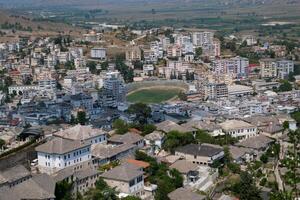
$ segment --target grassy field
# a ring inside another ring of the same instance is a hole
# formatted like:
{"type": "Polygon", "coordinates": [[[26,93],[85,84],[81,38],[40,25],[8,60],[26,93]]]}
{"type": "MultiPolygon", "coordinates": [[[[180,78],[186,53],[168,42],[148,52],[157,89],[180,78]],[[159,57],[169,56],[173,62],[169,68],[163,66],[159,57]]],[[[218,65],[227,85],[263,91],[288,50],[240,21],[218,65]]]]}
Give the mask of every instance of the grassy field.
{"type": "Polygon", "coordinates": [[[169,89],[161,88],[152,88],[150,89],[142,89],[132,93],[127,96],[127,100],[130,102],[141,102],[149,104],[150,103],[160,103],[171,99],[174,97],[176,97],[181,90],[182,89],[176,88],[167,88],[169,89]]]}

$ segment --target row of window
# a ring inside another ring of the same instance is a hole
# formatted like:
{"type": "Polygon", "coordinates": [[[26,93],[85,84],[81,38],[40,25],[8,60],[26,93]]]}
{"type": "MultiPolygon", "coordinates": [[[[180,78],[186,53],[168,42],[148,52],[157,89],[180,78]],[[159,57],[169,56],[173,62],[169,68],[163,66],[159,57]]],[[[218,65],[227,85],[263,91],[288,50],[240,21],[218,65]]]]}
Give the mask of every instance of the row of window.
{"type": "Polygon", "coordinates": [[[239,129],[236,131],[229,131],[229,134],[235,134],[239,133],[248,132],[249,133],[250,132],[254,132],[255,130],[255,128],[250,128],[252,129],[239,129]]]}
{"type": "MultiPolygon", "coordinates": [[[[89,152],[89,148],[85,148],[87,149],[80,150],[73,153],[73,155],[74,157],[82,154],[86,152],[89,152]]],[[[64,155],[64,159],[65,161],[68,157],[69,160],[71,155],[69,153],[68,155],[64,155]]],[[[60,160],[60,155],[59,158],[60,160]]]]}
{"type": "Polygon", "coordinates": [[[143,176],[141,176],[137,177],[137,178],[132,180],[129,182],[129,186],[132,187],[134,185],[143,181],[143,176]]]}

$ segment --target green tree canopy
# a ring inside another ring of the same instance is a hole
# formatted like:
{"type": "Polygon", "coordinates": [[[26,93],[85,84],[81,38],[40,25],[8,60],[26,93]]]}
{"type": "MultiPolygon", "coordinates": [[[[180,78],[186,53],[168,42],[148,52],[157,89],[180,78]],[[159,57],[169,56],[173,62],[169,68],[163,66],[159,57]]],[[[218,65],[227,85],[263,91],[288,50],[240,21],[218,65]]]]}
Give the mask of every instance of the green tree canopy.
{"type": "Polygon", "coordinates": [[[165,141],[163,145],[163,148],[168,151],[173,152],[174,152],[175,148],[189,144],[193,143],[195,142],[194,135],[193,137],[192,133],[184,133],[177,131],[169,131],[171,132],[167,133],[165,141]]]}
{"type": "Polygon", "coordinates": [[[87,123],[88,119],[86,117],[86,112],[84,111],[79,111],[77,114],[77,122],[82,125],[85,125],[87,123]]]}
{"type": "Polygon", "coordinates": [[[280,92],[291,91],[293,88],[292,84],[288,81],[287,80],[283,80],[281,84],[278,89],[280,92]]]}
{"type": "Polygon", "coordinates": [[[127,133],[129,128],[128,124],[124,121],[120,119],[116,119],[113,123],[113,129],[115,129],[117,134],[123,134],[127,133]]]}
{"type": "Polygon", "coordinates": [[[141,124],[146,124],[149,117],[150,119],[151,115],[151,109],[147,104],[141,103],[137,103],[130,105],[130,107],[128,108],[128,112],[135,115],[135,121],[141,124]]]}
{"type": "Polygon", "coordinates": [[[262,200],[261,196],[260,195],[260,190],[256,187],[255,182],[252,176],[252,175],[247,172],[241,172],[240,177],[240,182],[234,184],[233,189],[232,187],[233,192],[239,196],[241,200],[262,200]]]}

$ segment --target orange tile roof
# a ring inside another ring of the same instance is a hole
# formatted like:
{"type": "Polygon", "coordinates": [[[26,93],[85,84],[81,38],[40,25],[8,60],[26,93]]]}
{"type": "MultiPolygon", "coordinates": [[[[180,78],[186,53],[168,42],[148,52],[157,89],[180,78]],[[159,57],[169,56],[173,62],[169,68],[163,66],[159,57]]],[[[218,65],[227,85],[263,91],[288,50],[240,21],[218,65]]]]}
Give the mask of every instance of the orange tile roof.
{"type": "Polygon", "coordinates": [[[129,163],[133,164],[139,167],[146,168],[150,166],[151,165],[147,162],[137,160],[133,159],[127,159],[126,162],[129,163]]]}

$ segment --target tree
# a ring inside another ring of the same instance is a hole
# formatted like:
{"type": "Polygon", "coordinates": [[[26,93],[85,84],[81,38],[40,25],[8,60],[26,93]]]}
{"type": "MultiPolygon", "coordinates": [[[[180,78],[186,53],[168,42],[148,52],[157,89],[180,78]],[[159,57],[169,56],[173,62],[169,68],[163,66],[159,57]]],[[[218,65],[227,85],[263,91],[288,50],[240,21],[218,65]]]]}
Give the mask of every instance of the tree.
{"type": "Polygon", "coordinates": [[[187,95],[182,91],[180,91],[178,95],[178,98],[182,101],[187,101],[187,95]]]}
{"type": "Polygon", "coordinates": [[[297,112],[292,113],[291,116],[297,123],[299,126],[300,122],[300,111],[295,111],[297,112]]]}
{"type": "Polygon", "coordinates": [[[266,154],[262,154],[260,158],[260,159],[263,163],[267,163],[268,161],[268,156],[266,154]]]}
{"type": "Polygon", "coordinates": [[[107,70],[109,65],[110,64],[106,61],[104,62],[102,62],[101,65],[101,70],[107,70]]]}
{"type": "Polygon", "coordinates": [[[115,189],[108,186],[106,182],[101,178],[97,180],[95,184],[95,188],[91,188],[91,189],[87,191],[86,195],[86,199],[91,200],[118,200],[117,193],[115,189]]]}
{"type": "Polygon", "coordinates": [[[1,148],[5,145],[5,141],[2,139],[0,139],[0,149],[3,149],[1,148]]]}
{"type": "Polygon", "coordinates": [[[201,47],[199,47],[195,49],[195,54],[198,59],[201,55],[202,55],[203,51],[201,47]]]}
{"type": "Polygon", "coordinates": [[[299,192],[297,187],[300,182],[300,174],[299,170],[300,160],[300,151],[299,147],[300,141],[300,129],[295,130],[297,131],[291,131],[288,133],[289,141],[292,145],[292,147],[288,150],[287,155],[282,162],[283,166],[287,168],[287,170],[288,170],[284,176],[284,179],[286,184],[291,186],[292,188],[291,193],[295,198],[296,200],[299,196],[299,192]]]}
{"type": "Polygon", "coordinates": [[[285,121],[284,120],[283,125],[284,130],[285,130],[289,129],[289,122],[287,121],[285,121]]]}
{"type": "Polygon", "coordinates": [[[116,68],[123,76],[126,83],[130,82],[134,82],[133,81],[134,74],[133,69],[130,68],[124,63],[123,58],[124,57],[118,56],[116,58],[116,68]]]}
{"type": "Polygon", "coordinates": [[[175,169],[170,170],[167,165],[166,165],[162,163],[158,163],[155,158],[149,156],[145,153],[138,151],[136,151],[135,157],[137,160],[141,160],[149,163],[151,167],[147,168],[147,172],[150,176],[149,177],[149,182],[158,186],[158,188],[155,194],[155,199],[158,200],[165,200],[169,199],[167,195],[171,192],[180,187],[182,187],[183,183],[183,178],[179,172],[175,169]]]}
{"type": "Polygon", "coordinates": [[[121,198],[121,200],[142,200],[138,197],[134,196],[128,196],[124,198],[121,198]]]}
{"type": "Polygon", "coordinates": [[[291,91],[293,89],[292,85],[289,81],[285,80],[283,80],[281,85],[280,85],[278,89],[280,92],[291,91]]]}
{"type": "Polygon", "coordinates": [[[113,123],[113,129],[115,129],[117,134],[123,134],[127,133],[129,128],[127,123],[124,121],[120,119],[116,119],[113,123]]]}
{"type": "Polygon", "coordinates": [[[247,172],[241,172],[240,177],[240,182],[234,184],[232,189],[234,193],[235,193],[239,196],[241,200],[261,200],[260,192],[258,188],[256,186],[253,178],[252,175],[247,172]]]}
{"type": "Polygon", "coordinates": [[[143,103],[137,103],[130,105],[130,107],[128,108],[128,112],[135,115],[135,121],[143,125],[147,123],[149,117],[150,119],[151,115],[151,108],[147,105],[143,103]]]}
{"type": "Polygon", "coordinates": [[[79,111],[77,114],[77,122],[82,125],[85,125],[88,120],[86,117],[86,112],[84,111],[79,111]]]}
{"type": "Polygon", "coordinates": [[[57,182],[55,188],[55,196],[57,200],[70,200],[74,199],[72,197],[72,183],[71,183],[66,180],[62,180],[64,181],[57,182]]]}
{"type": "Polygon", "coordinates": [[[142,135],[144,136],[151,133],[156,130],[156,126],[152,124],[145,124],[142,128],[142,135]]]}
{"type": "Polygon", "coordinates": [[[288,76],[288,81],[293,82],[295,82],[296,78],[295,80],[294,73],[292,72],[290,72],[288,76]]]}
{"type": "Polygon", "coordinates": [[[86,65],[89,69],[89,71],[93,74],[97,74],[97,67],[96,69],[97,63],[93,61],[91,61],[86,64],[86,65]]]}
{"type": "Polygon", "coordinates": [[[68,70],[74,70],[75,68],[75,66],[73,62],[69,61],[68,61],[64,64],[64,68],[68,70]]]}
{"type": "Polygon", "coordinates": [[[194,136],[190,133],[184,133],[177,131],[170,131],[166,136],[165,143],[164,141],[163,148],[166,150],[172,152],[174,152],[175,148],[189,144],[194,143],[195,141],[194,136]]]}

